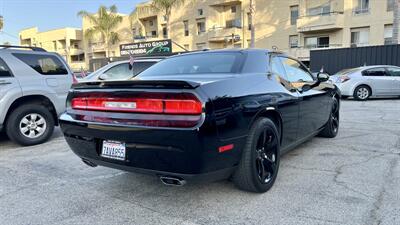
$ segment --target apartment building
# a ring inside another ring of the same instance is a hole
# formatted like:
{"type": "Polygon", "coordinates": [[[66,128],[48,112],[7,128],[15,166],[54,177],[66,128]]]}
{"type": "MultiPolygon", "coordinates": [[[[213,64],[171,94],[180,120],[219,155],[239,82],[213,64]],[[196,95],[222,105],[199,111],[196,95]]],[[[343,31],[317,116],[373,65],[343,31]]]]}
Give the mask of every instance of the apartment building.
{"type": "Polygon", "coordinates": [[[59,53],[66,61],[74,71],[79,71],[82,69],[86,69],[85,57],[85,53],[83,47],[83,37],[81,29],[73,28],[65,28],[52,30],[43,32],[39,32],[37,27],[21,30],[19,34],[20,41],[20,45],[27,46],[32,46],[41,47],[48,51],[55,52],[59,53]]]}
{"type": "MultiPolygon", "coordinates": [[[[393,0],[262,0],[255,0],[256,10],[254,21],[256,32],[255,46],[259,48],[277,48],[305,61],[309,60],[310,50],[324,48],[355,47],[375,45],[391,44],[393,16],[393,0]]],[[[229,47],[242,48],[249,47],[250,37],[249,24],[249,0],[200,0],[193,2],[186,0],[186,4],[174,10],[171,18],[169,38],[190,50],[208,48],[212,49],[229,47]]],[[[143,13],[132,27],[134,41],[141,41],[145,39],[162,39],[166,36],[165,19],[161,13],[143,13]]],[[[174,46],[174,51],[183,51],[178,46],[174,46]]]]}
{"type": "MultiPolygon", "coordinates": [[[[173,44],[172,52],[184,51],[183,47],[189,50],[228,48],[246,48],[250,46],[249,9],[250,0],[201,0],[189,1],[182,5],[172,10],[169,29],[167,35],[166,20],[162,12],[144,10],[132,19],[127,15],[120,14],[123,20],[115,30],[119,35],[119,43],[111,43],[108,54],[104,42],[99,35],[89,40],[81,34],[93,26],[87,19],[83,18],[82,25],[82,30],[69,28],[39,33],[35,27],[20,32],[21,44],[41,46],[49,50],[54,50],[65,56],[69,55],[68,60],[73,66],[76,59],[84,61],[87,69],[90,60],[98,58],[113,57],[120,57],[120,45],[122,44],[161,40],[168,38],[178,44],[173,44]],[[77,50],[72,54],[71,49],[77,50]],[[76,52],[80,52],[77,59],[76,52]]],[[[306,62],[309,61],[310,51],[314,49],[322,49],[391,44],[392,40],[393,8],[394,0],[254,0],[256,7],[254,22],[256,33],[255,44],[256,48],[275,48],[285,52],[306,62]]],[[[135,6],[139,8],[149,5],[150,1],[135,6]]]]}

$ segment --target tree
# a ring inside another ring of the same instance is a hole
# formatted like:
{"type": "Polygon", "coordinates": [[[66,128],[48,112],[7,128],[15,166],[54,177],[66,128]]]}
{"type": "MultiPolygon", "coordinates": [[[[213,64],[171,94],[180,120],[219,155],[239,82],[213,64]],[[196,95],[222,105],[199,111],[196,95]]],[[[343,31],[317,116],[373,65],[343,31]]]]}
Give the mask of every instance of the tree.
{"type": "Polygon", "coordinates": [[[400,0],[393,0],[393,12],[394,16],[393,25],[393,35],[392,40],[393,38],[393,44],[399,44],[399,34],[400,16],[400,0]]]}
{"type": "Polygon", "coordinates": [[[162,12],[166,22],[166,33],[167,33],[166,37],[169,38],[170,18],[172,12],[172,8],[174,7],[178,7],[185,3],[185,0],[152,0],[152,1],[149,5],[141,6],[135,9],[130,15],[131,19],[135,18],[137,19],[138,18],[138,14],[152,12],[162,12]]]}
{"type": "Polygon", "coordinates": [[[0,15],[0,32],[3,28],[3,24],[4,26],[3,21],[3,16],[0,15]]]}
{"type": "Polygon", "coordinates": [[[106,57],[109,57],[110,46],[114,43],[119,41],[119,37],[118,33],[114,32],[117,27],[122,21],[122,16],[117,14],[117,6],[113,5],[109,7],[104,6],[100,6],[96,13],[90,13],[86,11],[82,11],[78,12],[78,16],[80,16],[89,20],[93,26],[85,31],[84,35],[88,39],[93,39],[95,35],[100,35],[105,44],[106,52],[106,57]]]}
{"type": "Polygon", "coordinates": [[[255,5],[254,0],[250,0],[250,7],[249,12],[250,10],[249,17],[249,24],[251,32],[250,47],[253,48],[255,47],[255,28],[254,26],[253,19],[255,12],[255,5]]]}

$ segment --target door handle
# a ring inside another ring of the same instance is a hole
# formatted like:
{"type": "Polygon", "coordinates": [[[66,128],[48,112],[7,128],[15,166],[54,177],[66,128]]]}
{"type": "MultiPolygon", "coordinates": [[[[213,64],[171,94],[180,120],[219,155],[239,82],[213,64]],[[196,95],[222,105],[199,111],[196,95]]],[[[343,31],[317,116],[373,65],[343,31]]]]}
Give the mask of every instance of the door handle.
{"type": "Polygon", "coordinates": [[[4,85],[11,84],[11,82],[3,80],[0,80],[0,85],[4,85]]]}

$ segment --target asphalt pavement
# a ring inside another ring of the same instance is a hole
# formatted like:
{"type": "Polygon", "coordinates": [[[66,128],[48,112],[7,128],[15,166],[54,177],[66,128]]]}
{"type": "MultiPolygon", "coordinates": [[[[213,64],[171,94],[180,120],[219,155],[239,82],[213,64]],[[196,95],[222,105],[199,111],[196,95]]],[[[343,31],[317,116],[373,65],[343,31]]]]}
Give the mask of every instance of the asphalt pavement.
{"type": "Polygon", "coordinates": [[[327,224],[400,225],[400,99],[387,100],[360,102],[350,100],[342,101],[340,132],[336,139],[315,138],[282,157],[278,178],[273,188],[265,194],[254,194],[237,190],[230,181],[222,181],[213,183],[189,184],[182,187],[170,187],[162,185],[158,178],[145,176],[102,167],[92,168],[85,165],[71,152],[58,128],[50,142],[32,147],[20,147],[10,142],[4,134],[0,134],[0,225],[51,224],[102,224],[106,225],[119,224],[264,224],[327,224]]]}

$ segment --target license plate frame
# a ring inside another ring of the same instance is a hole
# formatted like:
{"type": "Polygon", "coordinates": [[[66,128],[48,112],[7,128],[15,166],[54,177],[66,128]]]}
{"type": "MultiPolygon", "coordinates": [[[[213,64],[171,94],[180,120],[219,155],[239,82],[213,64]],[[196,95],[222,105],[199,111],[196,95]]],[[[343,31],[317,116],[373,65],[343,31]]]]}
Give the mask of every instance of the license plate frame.
{"type": "Polygon", "coordinates": [[[126,144],[123,142],[108,140],[103,140],[102,143],[101,152],[100,156],[104,158],[112,159],[121,161],[125,161],[126,159],[126,144]]]}

